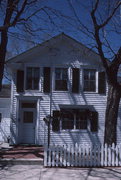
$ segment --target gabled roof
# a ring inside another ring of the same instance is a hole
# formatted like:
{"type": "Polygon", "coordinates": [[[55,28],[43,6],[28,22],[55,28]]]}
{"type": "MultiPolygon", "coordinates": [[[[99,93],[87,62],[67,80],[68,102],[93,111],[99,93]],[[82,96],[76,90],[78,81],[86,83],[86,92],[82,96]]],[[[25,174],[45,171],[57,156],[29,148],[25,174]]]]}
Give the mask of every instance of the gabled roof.
{"type": "Polygon", "coordinates": [[[96,55],[99,56],[99,54],[98,54],[94,51],[90,49],[84,45],[80,42],[73,38],[62,32],[62,33],[49,39],[50,40],[45,41],[38,45],[18,55],[6,61],[6,63],[16,63],[20,61],[24,58],[31,54],[32,53],[37,52],[38,49],[39,51],[44,48],[50,46],[51,43],[52,45],[52,42],[56,43],[56,40],[66,39],[70,39],[76,43],[76,45],[77,43],[79,47],[83,47],[82,46],[96,55]]]}

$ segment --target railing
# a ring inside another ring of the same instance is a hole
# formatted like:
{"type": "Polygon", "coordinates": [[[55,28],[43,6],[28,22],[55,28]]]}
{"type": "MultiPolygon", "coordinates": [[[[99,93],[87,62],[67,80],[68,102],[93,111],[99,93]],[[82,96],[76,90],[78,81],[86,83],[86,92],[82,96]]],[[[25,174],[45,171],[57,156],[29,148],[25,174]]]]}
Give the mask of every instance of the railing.
{"type": "Polygon", "coordinates": [[[98,167],[117,166],[121,166],[121,144],[119,144],[115,146],[115,144],[112,144],[112,146],[108,146],[107,144],[103,145],[97,145],[93,146],[85,144],[81,145],[80,145],[74,144],[76,145],[54,145],[49,147],[45,147],[44,152],[44,166],[47,167],[98,167]]]}

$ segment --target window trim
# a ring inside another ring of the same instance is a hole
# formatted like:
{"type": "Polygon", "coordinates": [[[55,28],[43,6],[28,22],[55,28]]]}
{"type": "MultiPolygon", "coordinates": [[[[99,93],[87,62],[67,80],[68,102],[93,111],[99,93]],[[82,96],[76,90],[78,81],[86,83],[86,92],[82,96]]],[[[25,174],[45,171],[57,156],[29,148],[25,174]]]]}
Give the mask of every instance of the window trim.
{"type": "Polygon", "coordinates": [[[96,68],[92,67],[90,68],[85,66],[85,67],[82,68],[82,89],[84,93],[90,93],[90,94],[94,93],[98,93],[98,72],[96,68]],[[95,91],[85,91],[84,88],[84,70],[95,70],[95,91]]]}
{"type": "Polygon", "coordinates": [[[30,64],[24,67],[25,76],[24,81],[24,91],[27,92],[32,92],[30,91],[36,92],[41,91],[41,73],[42,71],[40,66],[36,65],[36,67],[34,64],[34,66],[30,64]],[[26,89],[26,82],[27,72],[27,68],[39,68],[39,88],[34,90],[35,89],[26,89]]]}

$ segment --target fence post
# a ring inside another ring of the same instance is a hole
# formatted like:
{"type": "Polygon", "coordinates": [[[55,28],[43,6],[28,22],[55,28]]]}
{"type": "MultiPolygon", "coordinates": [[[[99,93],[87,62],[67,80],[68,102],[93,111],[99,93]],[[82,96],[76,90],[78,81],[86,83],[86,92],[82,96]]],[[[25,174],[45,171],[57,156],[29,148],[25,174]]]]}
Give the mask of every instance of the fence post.
{"type": "Polygon", "coordinates": [[[118,153],[118,146],[117,144],[115,149],[116,153],[116,160],[115,165],[118,166],[118,156],[119,158],[118,153]]]}
{"type": "Polygon", "coordinates": [[[108,166],[111,166],[111,146],[109,144],[108,149],[108,166]]]}
{"type": "Polygon", "coordinates": [[[70,155],[71,157],[70,150],[70,145],[68,145],[67,150],[68,153],[67,158],[67,166],[70,166],[70,155]]]}
{"type": "Polygon", "coordinates": [[[57,145],[56,147],[55,160],[55,164],[58,168],[59,160],[59,147],[57,145]]]}
{"type": "Polygon", "coordinates": [[[74,166],[74,145],[73,144],[71,150],[72,154],[71,161],[71,166],[74,166]]]}
{"type": "Polygon", "coordinates": [[[93,158],[92,156],[93,152],[93,148],[91,144],[90,149],[90,164],[91,168],[93,164],[93,158]]]}
{"type": "Polygon", "coordinates": [[[104,150],[105,153],[104,164],[106,167],[107,165],[107,144],[105,144],[104,148],[105,152],[104,150]]]}
{"type": "Polygon", "coordinates": [[[77,166],[78,154],[78,144],[76,142],[75,147],[75,166],[77,166]]]}
{"type": "Polygon", "coordinates": [[[94,161],[93,165],[95,168],[96,164],[96,146],[95,144],[93,151],[93,163],[94,161]]]}
{"type": "Polygon", "coordinates": [[[67,145],[64,145],[63,148],[63,164],[65,168],[67,164],[67,145]]]}
{"type": "Polygon", "coordinates": [[[47,167],[48,163],[48,158],[47,154],[48,150],[46,144],[44,147],[44,166],[47,167]]]}
{"type": "Polygon", "coordinates": [[[101,148],[101,166],[104,166],[104,145],[102,143],[101,148]]]}
{"type": "Polygon", "coordinates": [[[119,166],[121,166],[121,142],[119,145],[119,166]]]}
{"type": "Polygon", "coordinates": [[[100,156],[101,152],[101,146],[99,144],[97,150],[98,150],[97,153],[97,165],[100,166],[101,162],[101,154],[100,156]]]}
{"type": "Polygon", "coordinates": [[[85,145],[83,143],[82,150],[82,163],[83,161],[82,165],[84,168],[85,164],[85,145]]]}
{"type": "Polygon", "coordinates": [[[63,151],[63,146],[60,146],[60,165],[62,168],[63,164],[63,157],[62,159],[63,151]]]}
{"type": "Polygon", "coordinates": [[[115,166],[115,144],[113,142],[112,147],[112,166],[115,166]]]}
{"type": "Polygon", "coordinates": [[[89,164],[89,145],[86,145],[86,165],[88,168],[89,164]]]}

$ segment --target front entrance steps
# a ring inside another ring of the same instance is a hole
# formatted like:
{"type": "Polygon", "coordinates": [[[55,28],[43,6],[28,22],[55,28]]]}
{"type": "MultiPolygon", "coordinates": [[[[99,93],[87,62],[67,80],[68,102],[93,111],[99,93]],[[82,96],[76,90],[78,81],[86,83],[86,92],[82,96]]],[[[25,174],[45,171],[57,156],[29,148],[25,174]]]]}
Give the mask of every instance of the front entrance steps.
{"type": "Polygon", "coordinates": [[[18,145],[14,146],[9,146],[12,148],[1,148],[0,151],[0,163],[15,164],[43,164],[44,154],[44,150],[43,146],[29,145],[18,145]]]}

